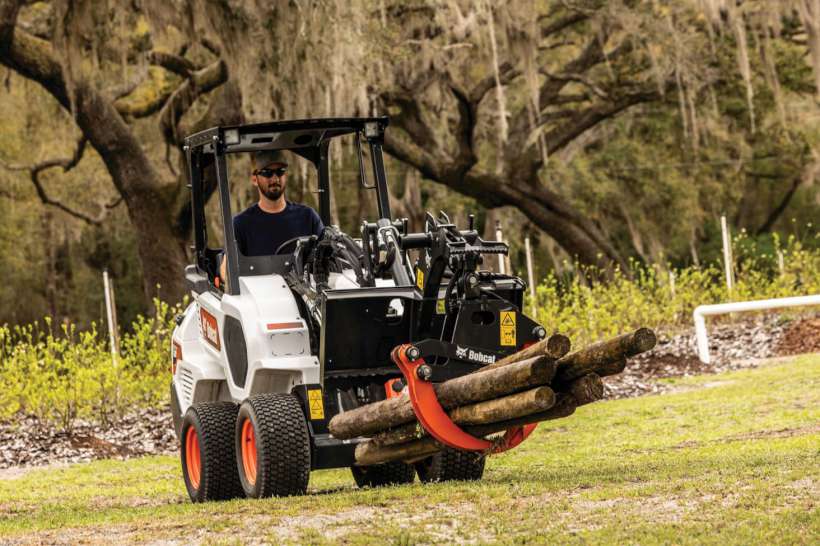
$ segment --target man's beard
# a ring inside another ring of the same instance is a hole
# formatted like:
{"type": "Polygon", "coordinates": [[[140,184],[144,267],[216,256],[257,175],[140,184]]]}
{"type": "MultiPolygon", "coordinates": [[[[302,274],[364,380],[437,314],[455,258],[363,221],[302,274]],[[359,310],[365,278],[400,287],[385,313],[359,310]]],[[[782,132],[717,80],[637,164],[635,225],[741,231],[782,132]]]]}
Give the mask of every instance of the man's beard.
{"type": "Polygon", "coordinates": [[[284,194],[285,190],[285,184],[280,182],[278,185],[270,184],[263,189],[260,188],[260,190],[264,196],[271,200],[276,201],[284,194]]]}

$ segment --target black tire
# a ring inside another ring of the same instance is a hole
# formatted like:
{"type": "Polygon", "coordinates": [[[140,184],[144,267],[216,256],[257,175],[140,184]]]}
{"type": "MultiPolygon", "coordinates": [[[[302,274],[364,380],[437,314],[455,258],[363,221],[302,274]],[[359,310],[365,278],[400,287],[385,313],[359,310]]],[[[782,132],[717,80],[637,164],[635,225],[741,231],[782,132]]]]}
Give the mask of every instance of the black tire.
{"type": "Polygon", "coordinates": [[[246,495],[251,498],[298,495],[306,494],[311,467],[310,443],[306,420],[298,399],[290,394],[277,393],[256,395],[248,398],[241,404],[235,424],[235,467],[238,471],[240,483],[246,495]],[[247,424],[253,437],[253,446],[242,433],[247,424]],[[243,454],[253,455],[253,461],[243,461],[243,454]],[[243,442],[248,446],[243,453],[243,442]]]}
{"type": "Polygon", "coordinates": [[[391,462],[382,464],[367,466],[356,466],[350,467],[356,484],[360,487],[376,487],[389,485],[408,484],[413,482],[415,478],[415,472],[413,466],[402,462],[391,462]]]}
{"type": "Polygon", "coordinates": [[[230,402],[208,402],[191,406],[182,419],[180,430],[180,454],[183,476],[188,494],[193,502],[203,502],[230,499],[243,496],[235,463],[234,431],[238,406],[230,402]]]}
{"type": "Polygon", "coordinates": [[[463,481],[473,481],[482,479],[485,466],[486,457],[476,453],[460,451],[448,448],[439,453],[413,464],[421,482],[432,482],[458,480],[463,481]]]}

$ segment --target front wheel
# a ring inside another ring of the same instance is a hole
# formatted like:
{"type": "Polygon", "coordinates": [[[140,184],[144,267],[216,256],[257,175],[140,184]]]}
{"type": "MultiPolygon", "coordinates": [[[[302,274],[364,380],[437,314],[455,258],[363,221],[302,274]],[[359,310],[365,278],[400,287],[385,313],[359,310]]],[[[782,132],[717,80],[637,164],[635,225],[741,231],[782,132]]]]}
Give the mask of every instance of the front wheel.
{"type": "Polygon", "coordinates": [[[236,469],[234,445],[232,437],[238,409],[237,405],[229,402],[210,402],[197,404],[189,408],[182,420],[180,430],[181,450],[180,454],[185,485],[192,502],[204,502],[216,500],[226,500],[242,496],[242,490],[236,469]]]}
{"type": "Polygon", "coordinates": [[[376,465],[364,466],[352,466],[351,470],[355,481],[359,487],[375,487],[389,485],[408,484],[413,482],[415,478],[415,473],[412,465],[401,462],[391,462],[376,465]]]}
{"type": "Polygon", "coordinates": [[[447,448],[443,451],[414,464],[420,480],[424,482],[449,481],[454,480],[473,481],[482,479],[485,466],[486,457],[476,453],[460,451],[451,448],[447,448]]]}
{"type": "Polygon", "coordinates": [[[305,418],[299,400],[294,395],[278,393],[257,395],[247,399],[240,405],[235,427],[236,465],[243,490],[248,497],[257,498],[277,496],[301,495],[306,493],[311,466],[309,437],[305,418]]]}

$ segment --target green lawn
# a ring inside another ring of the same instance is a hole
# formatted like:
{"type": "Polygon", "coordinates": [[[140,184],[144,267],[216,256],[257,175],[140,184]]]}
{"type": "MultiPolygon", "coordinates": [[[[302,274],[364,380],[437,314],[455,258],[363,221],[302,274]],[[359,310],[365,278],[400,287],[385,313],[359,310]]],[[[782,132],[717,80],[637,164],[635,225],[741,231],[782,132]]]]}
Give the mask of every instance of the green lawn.
{"type": "Polygon", "coordinates": [[[193,505],[187,500],[176,457],[151,457],[128,461],[105,461],[30,472],[19,478],[0,480],[0,542],[130,543],[174,540],[226,544],[249,542],[445,543],[457,541],[517,543],[653,543],[817,544],[820,540],[820,355],[810,355],[752,370],[674,380],[675,393],[599,403],[581,409],[572,417],[544,424],[520,448],[490,459],[483,482],[404,486],[358,491],[347,470],[314,472],[310,492],[306,497],[193,505]]]}

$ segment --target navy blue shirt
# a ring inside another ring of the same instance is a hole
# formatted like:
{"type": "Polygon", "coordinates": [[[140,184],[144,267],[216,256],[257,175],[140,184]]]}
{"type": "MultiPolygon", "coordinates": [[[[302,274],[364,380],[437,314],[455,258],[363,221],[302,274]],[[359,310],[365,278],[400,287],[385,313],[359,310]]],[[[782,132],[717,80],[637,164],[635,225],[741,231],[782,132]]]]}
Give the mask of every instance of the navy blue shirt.
{"type": "MultiPolygon", "coordinates": [[[[287,202],[284,210],[278,213],[268,213],[262,210],[256,203],[234,217],[234,224],[235,238],[240,252],[246,256],[272,255],[285,242],[296,237],[314,235],[320,235],[324,227],[322,222],[315,210],[308,206],[287,202]]],[[[293,250],[290,246],[284,250],[293,250]]]]}

